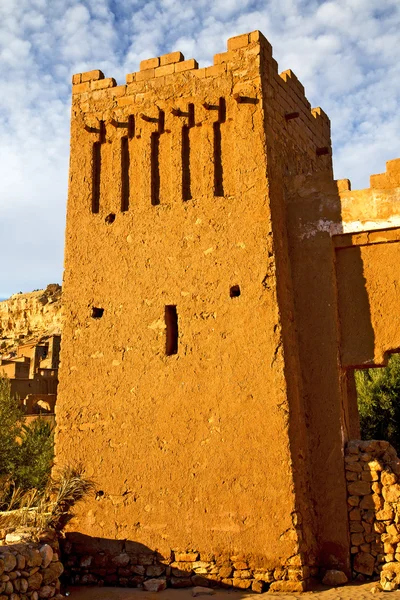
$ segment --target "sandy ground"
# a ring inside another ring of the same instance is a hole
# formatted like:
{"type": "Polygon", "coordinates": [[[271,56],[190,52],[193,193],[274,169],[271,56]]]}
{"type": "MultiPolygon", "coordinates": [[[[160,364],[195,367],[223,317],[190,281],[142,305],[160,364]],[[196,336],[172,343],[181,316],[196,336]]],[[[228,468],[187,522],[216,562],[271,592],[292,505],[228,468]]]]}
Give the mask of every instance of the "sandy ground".
{"type": "MultiPolygon", "coordinates": [[[[370,582],[365,584],[349,585],[337,588],[323,589],[302,593],[271,593],[261,594],[245,593],[238,591],[215,591],[214,596],[204,595],[197,596],[198,600],[205,600],[209,599],[216,600],[260,600],[263,596],[265,599],[274,597],[278,600],[370,600],[376,598],[388,598],[400,600],[400,591],[391,592],[389,596],[385,593],[371,594],[370,589],[374,584],[370,582]]],[[[169,589],[158,593],[146,592],[139,590],[122,588],[92,587],[71,587],[69,596],[70,600],[193,600],[192,588],[184,589],[169,589]]]]}

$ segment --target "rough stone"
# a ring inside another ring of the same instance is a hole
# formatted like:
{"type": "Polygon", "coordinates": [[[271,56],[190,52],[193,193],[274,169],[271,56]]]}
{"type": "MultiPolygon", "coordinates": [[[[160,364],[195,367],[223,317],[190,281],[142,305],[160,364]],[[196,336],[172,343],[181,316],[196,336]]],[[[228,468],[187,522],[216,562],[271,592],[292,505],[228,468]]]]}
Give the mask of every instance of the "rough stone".
{"type": "Polygon", "coordinates": [[[39,598],[45,598],[43,599],[50,598],[54,593],[54,588],[50,587],[52,586],[45,585],[38,591],[39,598]]]}
{"type": "Polygon", "coordinates": [[[355,555],[353,566],[354,570],[360,573],[367,575],[372,575],[374,570],[375,562],[374,556],[371,554],[363,552],[360,552],[355,555]]]}
{"type": "Polygon", "coordinates": [[[43,575],[43,581],[45,585],[52,583],[58,579],[63,572],[64,568],[61,562],[52,562],[49,567],[42,571],[43,575]]]}
{"type": "Polygon", "coordinates": [[[7,553],[2,555],[2,559],[4,564],[3,569],[4,567],[4,572],[8,573],[12,571],[16,567],[17,563],[17,560],[15,555],[10,553],[7,553]]]}
{"type": "Polygon", "coordinates": [[[157,579],[153,578],[153,579],[146,580],[143,584],[143,586],[145,591],[154,592],[159,592],[166,589],[167,585],[166,579],[157,579]]]}
{"type": "Polygon", "coordinates": [[[194,586],[192,590],[192,596],[195,597],[202,595],[214,595],[215,593],[215,591],[207,587],[199,586],[194,586]]]}
{"type": "Polygon", "coordinates": [[[52,562],[53,556],[53,550],[51,546],[47,544],[44,544],[40,549],[39,551],[42,558],[42,567],[47,569],[48,565],[52,562]]]}
{"type": "Polygon", "coordinates": [[[371,493],[371,485],[369,482],[361,481],[355,481],[350,483],[349,483],[347,487],[348,488],[348,492],[350,495],[359,496],[363,496],[367,495],[371,493]]]}
{"type": "Polygon", "coordinates": [[[114,565],[123,567],[124,566],[128,565],[130,561],[130,558],[128,554],[124,553],[113,558],[112,561],[114,565]]]}
{"type": "Polygon", "coordinates": [[[325,574],[323,578],[322,583],[330,587],[334,587],[343,585],[347,583],[348,579],[346,575],[343,571],[337,570],[328,570],[325,574]]]}
{"type": "Polygon", "coordinates": [[[28,590],[39,590],[41,586],[43,580],[43,576],[38,572],[36,572],[28,578],[28,590]]]}

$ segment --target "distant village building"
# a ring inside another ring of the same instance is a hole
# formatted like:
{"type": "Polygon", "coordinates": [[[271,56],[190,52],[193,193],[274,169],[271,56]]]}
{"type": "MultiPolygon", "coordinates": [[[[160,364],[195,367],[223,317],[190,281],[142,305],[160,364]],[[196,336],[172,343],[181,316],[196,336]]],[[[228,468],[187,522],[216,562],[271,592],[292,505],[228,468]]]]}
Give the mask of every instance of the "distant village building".
{"type": "Polygon", "coordinates": [[[25,407],[26,414],[45,413],[54,413],[57,392],[59,359],[61,339],[61,335],[57,334],[43,340],[33,340],[18,346],[17,350],[4,357],[0,358],[0,375],[10,378],[11,392],[14,397],[22,402],[25,407]]]}

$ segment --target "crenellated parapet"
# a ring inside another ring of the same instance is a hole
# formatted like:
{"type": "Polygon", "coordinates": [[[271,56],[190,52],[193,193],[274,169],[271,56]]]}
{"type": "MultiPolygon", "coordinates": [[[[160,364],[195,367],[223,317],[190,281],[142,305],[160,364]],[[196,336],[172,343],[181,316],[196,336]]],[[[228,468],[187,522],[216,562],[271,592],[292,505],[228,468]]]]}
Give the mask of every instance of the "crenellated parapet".
{"type": "Polygon", "coordinates": [[[120,158],[112,168],[120,183],[122,211],[128,210],[129,202],[127,198],[129,181],[152,206],[168,202],[171,195],[186,200],[212,195],[216,197],[239,197],[244,186],[242,168],[248,162],[250,174],[255,157],[250,138],[255,119],[260,121],[257,127],[266,127],[269,144],[276,147],[276,152],[284,154],[283,174],[331,169],[330,121],[321,108],[312,109],[305,95],[304,88],[291,70],[278,74],[278,66],[272,55],[272,47],[259,31],[228,39],[227,51],[216,55],[212,66],[199,68],[196,59],[187,59],[178,51],[143,60],[138,71],[127,75],[125,84],[119,86],[113,77],[106,78],[100,69],[74,75],[72,79],[73,107],[72,143],[76,142],[81,148],[92,148],[83,164],[88,164],[81,171],[85,182],[92,180],[92,213],[99,212],[102,181],[105,169],[110,171],[111,159],[105,155],[116,152],[104,149],[105,142],[119,146],[120,158]],[[171,169],[176,173],[177,185],[161,174],[171,169]],[[135,176],[130,155],[136,155],[136,170],[146,174],[135,176]],[[205,169],[200,165],[200,157],[210,166],[205,169]]]}

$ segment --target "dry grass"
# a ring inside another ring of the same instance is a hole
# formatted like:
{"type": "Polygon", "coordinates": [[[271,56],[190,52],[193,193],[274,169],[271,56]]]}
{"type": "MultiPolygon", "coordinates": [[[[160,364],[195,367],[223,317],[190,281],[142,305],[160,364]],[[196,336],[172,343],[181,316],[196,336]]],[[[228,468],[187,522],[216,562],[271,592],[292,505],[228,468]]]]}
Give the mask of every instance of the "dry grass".
{"type": "Polygon", "coordinates": [[[40,492],[34,489],[23,492],[18,488],[14,488],[9,478],[0,482],[0,507],[4,510],[0,512],[0,528],[32,527],[41,530],[49,528],[60,530],[73,516],[72,509],[75,504],[94,490],[94,482],[83,476],[81,467],[65,467],[55,479],[50,479],[44,491],[40,492]]]}

